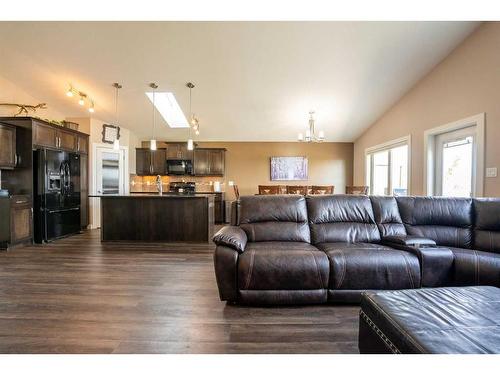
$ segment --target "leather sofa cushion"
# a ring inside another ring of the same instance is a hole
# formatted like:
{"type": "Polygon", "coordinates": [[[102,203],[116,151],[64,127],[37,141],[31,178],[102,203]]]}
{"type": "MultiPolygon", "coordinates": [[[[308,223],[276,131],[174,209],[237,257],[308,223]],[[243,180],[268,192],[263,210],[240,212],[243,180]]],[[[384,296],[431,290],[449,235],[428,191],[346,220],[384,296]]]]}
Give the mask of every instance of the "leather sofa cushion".
{"type": "Polygon", "coordinates": [[[454,285],[460,286],[471,285],[488,285],[500,287],[500,254],[468,249],[448,247],[453,252],[454,258],[454,285]]]}
{"type": "Polygon", "coordinates": [[[363,290],[368,289],[405,289],[418,288],[420,284],[420,266],[416,256],[405,251],[397,250],[381,245],[366,243],[324,243],[316,245],[328,256],[330,264],[330,276],[329,289],[363,290]]]}
{"type": "Polygon", "coordinates": [[[338,195],[330,195],[328,196],[313,196],[307,197],[307,205],[311,234],[312,243],[316,244],[326,242],[375,242],[380,240],[380,235],[374,220],[371,202],[367,196],[338,195]]]}
{"type": "Polygon", "coordinates": [[[472,199],[466,198],[417,197],[396,197],[400,214],[406,228],[407,234],[417,236],[430,238],[435,241],[438,245],[465,248],[470,248],[472,244],[472,199]]]}
{"type": "Polygon", "coordinates": [[[308,223],[306,202],[304,196],[292,195],[270,195],[268,196],[245,196],[240,198],[239,213],[239,218],[240,226],[246,233],[249,241],[253,242],[266,241],[287,241],[310,242],[310,232],[308,223]]]}
{"type": "Polygon", "coordinates": [[[498,253],[500,253],[500,198],[481,198],[474,200],[475,216],[474,247],[475,249],[488,251],[498,253]]]}
{"type": "Polygon", "coordinates": [[[326,289],[328,285],[329,271],[329,264],[326,255],[313,246],[307,243],[295,242],[249,242],[244,253],[239,256],[238,267],[238,284],[240,290],[295,290],[326,289]]]}
{"type": "Polygon", "coordinates": [[[374,214],[375,221],[379,229],[382,239],[388,236],[403,236],[407,234],[406,230],[400,215],[396,199],[394,197],[378,196],[371,196],[370,198],[374,214]]]}
{"type": "Polygon", "coordinates": [[[255,196],[242,196],[240,199],[240,224],[275,221],[278,222],[307,222],[307,214],[306,201],[304,197],[299,195],[257,195],[255,196]]]}

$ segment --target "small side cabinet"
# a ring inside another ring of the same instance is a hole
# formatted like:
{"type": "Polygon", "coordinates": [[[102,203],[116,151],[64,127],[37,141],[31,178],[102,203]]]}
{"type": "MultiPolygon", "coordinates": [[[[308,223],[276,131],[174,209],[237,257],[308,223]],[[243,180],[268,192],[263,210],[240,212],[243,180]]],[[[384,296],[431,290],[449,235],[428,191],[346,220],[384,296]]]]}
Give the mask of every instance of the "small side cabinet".
{"type": "Polygon", "coordinates": [[[29,196],[19,195],[15,195],[10,197],[0,198],[0,249],[6,249],[19,243],[32,242],[32,215],[31,200],[29,196]]]}

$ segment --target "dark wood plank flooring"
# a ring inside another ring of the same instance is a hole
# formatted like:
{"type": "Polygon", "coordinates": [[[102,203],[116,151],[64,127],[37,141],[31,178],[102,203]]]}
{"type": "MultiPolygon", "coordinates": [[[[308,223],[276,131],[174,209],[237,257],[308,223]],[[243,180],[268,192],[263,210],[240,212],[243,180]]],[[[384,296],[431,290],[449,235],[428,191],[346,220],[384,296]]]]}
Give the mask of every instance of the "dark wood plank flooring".
{"type": "Polygon", "coordinates": [[[228,305],[219,300],[212,263],[213,246],[208,244],[144,244],[100,243],[99,231],[90,231],[83,234],[56,241],[48,245],[23,247],[0,253],[0,353],[357,353],[358,308],[351,306],[322,306],[259,308],[228,305]]]}

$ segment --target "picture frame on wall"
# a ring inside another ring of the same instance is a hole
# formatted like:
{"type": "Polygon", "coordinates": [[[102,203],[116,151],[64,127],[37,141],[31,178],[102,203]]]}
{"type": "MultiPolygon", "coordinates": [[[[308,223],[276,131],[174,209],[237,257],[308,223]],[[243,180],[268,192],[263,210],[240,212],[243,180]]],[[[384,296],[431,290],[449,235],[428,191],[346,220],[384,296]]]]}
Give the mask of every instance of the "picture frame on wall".
{"type": "Polygon", "coordinates": [[[271,177],[271,181],[301,181],[308,180],[308,158],[303,156],[279,156],[277,157],[271,157],[270,164],[271,177]]]}
{"type": "Polygon", "coordinates": [[[118,126],[113,125],[109,124],[103,124],[102,137],[102,142],[104,143],[113,144],[116,139],[120,139],[120,127],[118,126]]]}

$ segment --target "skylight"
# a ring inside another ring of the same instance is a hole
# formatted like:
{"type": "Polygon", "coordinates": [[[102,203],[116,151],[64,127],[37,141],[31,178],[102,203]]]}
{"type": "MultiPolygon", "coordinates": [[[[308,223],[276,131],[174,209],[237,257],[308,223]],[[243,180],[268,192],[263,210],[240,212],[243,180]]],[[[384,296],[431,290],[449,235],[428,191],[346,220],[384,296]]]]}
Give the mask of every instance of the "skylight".
{"type": "MultiPolygon", "coordinates": [[[[189,124],[173,93],[169,92],[155,92],[155,99],[154,103],[156,108],[170,127],[173,128],[188,128],[189,124]]],[[[153,102],[153,92],[145,92],[150,101],[153,102]]]]}

